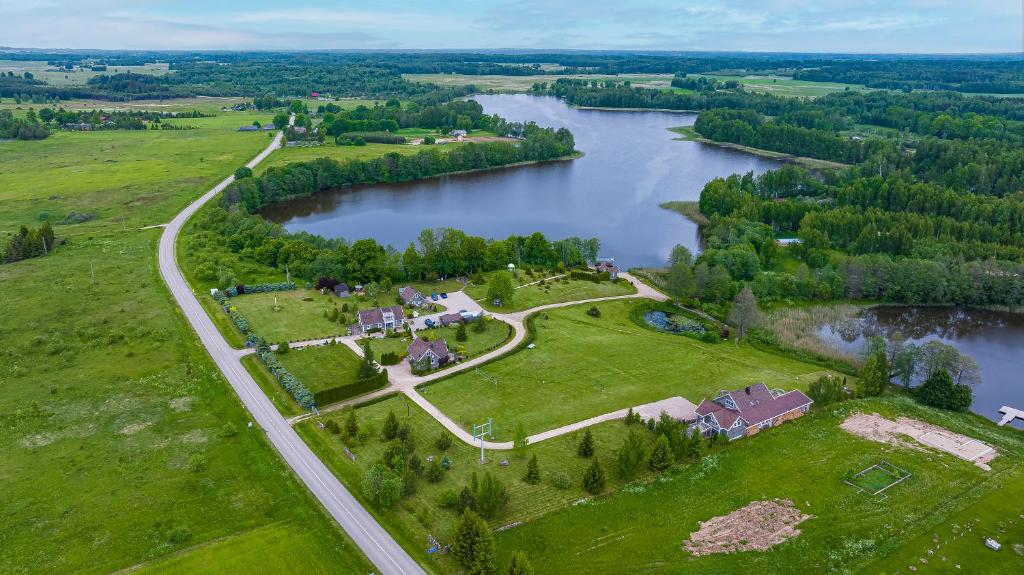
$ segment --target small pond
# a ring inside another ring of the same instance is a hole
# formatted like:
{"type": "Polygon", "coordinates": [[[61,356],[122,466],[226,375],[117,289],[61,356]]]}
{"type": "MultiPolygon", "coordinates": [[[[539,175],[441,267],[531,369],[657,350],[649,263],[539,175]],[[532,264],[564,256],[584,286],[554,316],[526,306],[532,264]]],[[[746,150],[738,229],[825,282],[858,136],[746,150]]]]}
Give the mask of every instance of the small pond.
{"type": "Polygon", "coordinates": [[[645,313],[643,317],[645,322],[657,330],[672,333],[690,333],[701,334],[705,333],[705,328],[697,321],[686,317],[674,314],[669,314],[663,311],[657,310],[652,310],[645,313]]]}

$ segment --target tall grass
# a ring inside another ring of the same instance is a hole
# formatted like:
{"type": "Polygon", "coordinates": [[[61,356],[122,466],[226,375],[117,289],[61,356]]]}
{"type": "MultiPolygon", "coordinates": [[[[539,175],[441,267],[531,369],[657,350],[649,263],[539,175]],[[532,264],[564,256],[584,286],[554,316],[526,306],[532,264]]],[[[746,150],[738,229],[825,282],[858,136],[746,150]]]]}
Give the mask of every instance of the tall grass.
{"type": "Polygon", "coordinates": [[[822,340],[818,335],[819,329],[825,325],[837,325],[854,318],[863,310],[863,306],[848,304],[832,304],[812,307],[784,308],[771,311],[766,316],[763,325],[769,326],[781,345],[809,352],[822,357],[852,363],[859,366],[860,359],[822,340]]]}

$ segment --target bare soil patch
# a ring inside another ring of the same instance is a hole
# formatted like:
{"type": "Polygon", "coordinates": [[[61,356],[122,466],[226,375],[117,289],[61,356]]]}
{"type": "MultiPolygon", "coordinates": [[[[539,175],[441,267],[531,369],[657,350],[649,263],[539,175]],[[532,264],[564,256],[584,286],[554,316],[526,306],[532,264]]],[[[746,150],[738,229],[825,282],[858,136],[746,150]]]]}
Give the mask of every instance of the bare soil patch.
{"type": "Polygon", "coordinates": [[[900,417],[893,421],[875,413],[871,414],[857,413],[848,417],[840,426],[845,431],[872,441],[908,448],[919,448],[918,446],[903,439],[899,435],[911,438],[918,444],[945,452],[972,463],[987,471],[992,469],[986,464],[998,455],[995,448],[983,442],[916,419],[900,417]]]}
{"type": "Polygon", "coordinates": [[[727,515],[715,517],[700,523],[699,530],[690,534],[690,539],[683,542],[684,549],[697,556],[719,553],[729,553],[754,550],[763,551],[768,549],[800,534],[797,525],[813,516],[802,513],[789,499],[777,499],[768,501],[755,501],[727,515]]]}

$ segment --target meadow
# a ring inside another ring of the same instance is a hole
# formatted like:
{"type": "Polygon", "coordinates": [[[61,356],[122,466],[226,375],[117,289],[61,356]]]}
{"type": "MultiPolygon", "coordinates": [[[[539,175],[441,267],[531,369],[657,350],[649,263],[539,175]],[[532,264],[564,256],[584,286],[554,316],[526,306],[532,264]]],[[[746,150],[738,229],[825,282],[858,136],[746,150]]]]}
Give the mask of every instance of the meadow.
{"type": "Polygon", "coordinates": [[[921,407],[904,397],[851,401],[732,444],[649,484],[568,508],[498,534],[499,565],[516,549],[523,550],[548,572],[684,573],[791,572],[816,573],[907,573],[910,565],[920,572],[1010,573],[1019,571],[1024,559],[1011,545],[1023,543],[1020,518],[995,504],[999,497],[1019,492],[1024,479],[1018,463],[1024,444],[1018,431],[1000,429],[969,414],[951,414],[921,407]],[[771,549],[694,557],[681,549],[681,543],[705,520],[730,513],[751,501],[788,499],[811,518],[799,525],[800,535],[771,549]],[[966,461],[935,452],[892,447],[853,436],[838,427],[846,416],[857,411],[877,412],[890,417],[905,415],[936,423],[994,444],[1003,452],[988,473],[966,461]],[[885,498],[868,497],[842,482],[846,474],[885,459],[912,473],[912,477],[886,491],[885,498]],[[982,545],[984,533],[996,533],[1007,546],[997,554],[982,545]]]}
{"type": "Polygon", "coordinates": [[[638,74],[604,75],[548,75],[514,76],[492,75],[468,75],[440,73],[442,74],[403,74],[403,78],[416,82],[434,83],[441,86],[462,86],[471,84],[475,86],[479,92],[528,92],[534,83],[543,82],[552,83],[561,78],[570,78],[600,81],[613,80],[620,82],[628,80],[634,86],[652,88],[669,88],[672,80],[672,74],[638,74]]]}
{"type": "Polygon", "coordinates": [[[768,93],[784,96],[813,98],[822,96],[835,92],[850,90],[864,91],[868,89],[860,85],[829,82],[818,82],[803,80],[795,80],[791,77],[781,76],[748,75],[742,76],[705,74],[694,74],[695,77],[707,77],[722,81],[738,81],[748,90],[753,92],[768,93]]]}
{"type": "Polygon", "coordinates": [[[314,393],[321,390],[348,384],[357,380],[357,370],[361,359],[347,345],[333,344],[292,350],[287,353],[277,355],[282,364],[301,382],[314,393]]]}
{"type": "Polygon", "coordinates": [[[498,272],[488,272],[483,274],[486,283],[466,285],[465,292],[490,312],[509,313],[533,308],[542,305],[595,298],[625,295],[636,293],[636,289],[628,282],[624,280],[595,283],[591,281],[570,279],[568,276],[551,280],[547,279],[559,274],[555,272],[543,271],[532,274],[520,271],[517,279],[513,280],[514,291],[511,302],[503,302],[502,307],[497,307],[487,297],[489,282],[498,272]],[[539,280],[545,280],[542,285],[539,280]]]}
{"type": "Polygon", "coordinates": [[[158,76],[170,73],[168,63],[150,63],[139,66],[120,65],[116,66],[109,66],[106,72],[97,72],[88,68],[76,67],[72,70],[65,70],[49,65],[46,61],[0,60],[0,73],[12,72],[19,76],[27,72],[31,73],[35,79],[56,86],[78,86],[85,85],[89,79],[99,75],[125,73],[154,75],[158,76]]]}
{"type": "Polygon", "coordinates": [[[523,349],[478,368],[497,384],[474,371],[458,374],[422,388],[423,395],[463,427],[494,418],[498,439],[511,439],[514,422],[522,422],[529,435],[613,411],[681,395],[697,405],[702,398],[716,395],[721,389],[737,389],[759,382],[786,389],[804,389],[827,370],[760,351],[748,345],[729,342],[710,344],[641,327],[629,317],[638,300],[619,300],[595,304],[602,314],[598,319],[587,314],[589,303],[539,313],[532,319],[535,349],[523,349]]]}
{"type": "MultiPolygon", "coordinates": [[[[472,474],[492,473],[506,486],[511,498],[505,509],[488,522],[495,528],[534,519],[588,497],[581,485],[582,474],[591,460],[577,456],[576,451],[581,434],[568,435],[530,446],[521,455],[508,451],[487,453],[487,463],[480,464],[480,449],[455,441],[447,451],[441,452],[434,444],[444,427],[404,396],[398,395],[354,409],[361,431],[366,433],[366,442],[350,441],[348,447],[357,459],[351,461],[343,451],[346,445],[339,436],[320,428],[313,419],[297,424],[296,430],[328,466],[421,564],[438,573],[458,573],[458,568],[449,557],[426,554],[427,535],[432,534],[442,545],[451,543],[450,533],[456,516],[452,511],[440,507],[437,500],[442,490],[460,490],[469,483],[472,474]],[[451,467],[439,483],[431,483],[424,477],[418,479],[416,491],[387,510],[366,499],[360,487],[364,471],[380,460],[387,443],[379,436],[388,412],[394,412],[400,423],[409,423],[419,457],[449,457],[451,467]],[[543,480],[535,486],[521,481],[531,454],[537,454],[543,480]],[[566,487],[555,487],[551,481],[556,474],[564,474],[569,481],[566,487]]],[[[595,454],[606,470],[609,492],[625,484],[617,475],[615,453],[630,429],[620,422],[608,422],[592,428],[595,441],[595,454]]],[[[349,412],[335,412],[322,416],[323,421],[334,421],[343,427],[349,412]]],[[[636,427],[640,432],[649,451],[655,438],[654,433],[636,427]]],[[[652,476],[644,465],[635,480],[642,481],[652,476]]]]}
{"type": "MultiPolygon", "coordinates": [[[[0,302],[9,321],[0,321],[0,469],[4,490],[0,513],[5,518],[0,573],[106,573],[170,559],[215,570],[304,554],[309,561],[348,572],[369,572],[368,562],[309,496],[261,435],[247,430],[247,415],[188,327],[159,277],[155,258],[160,229],[136,230],[139,226],[161,223],[266,146],[266,136],[235,133],[233,120],[191,119],[200,129],[183,131],[60,133],[42,141],[0,143],[0,230],[11,230],[22,224],[38,225],[41,214],[55,222],[56,236],[67,241],[48,256],[0,266],[0,302]],[[96,215],[82,224],[61,224],[71,211],[96,215]],[[288,539],[265,536],[270,528],[291,534],[288,539]]],[[[308,572],[304,563],[288,562],[281,569],[308,572]]]]}

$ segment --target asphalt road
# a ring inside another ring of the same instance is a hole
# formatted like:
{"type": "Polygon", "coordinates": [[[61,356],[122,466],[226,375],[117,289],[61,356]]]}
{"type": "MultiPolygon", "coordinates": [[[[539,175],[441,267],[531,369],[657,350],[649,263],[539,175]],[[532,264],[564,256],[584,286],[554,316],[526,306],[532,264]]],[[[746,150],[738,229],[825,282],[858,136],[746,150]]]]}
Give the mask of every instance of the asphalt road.
{"type": "MultiPolygon", "coordinates": [[[[175,242],[184,224],[201,207],[212,199],[234,180],[233,176],[227,178],[182,211],[166,226],[159,242],[159,265],[161,274],[185,316],[218,367],[251,414],[254,420],[293,471],[383,575],[426,575],[424,571],[381,526],[336,478],[302,440],[275,408],[240,362],[240,357],[222,336],[183,277],[176,260],[175,242]]],[[[253,168],[281,145],[282,134],[278,133],[271,145],[246,165],[253,168]]]]}

